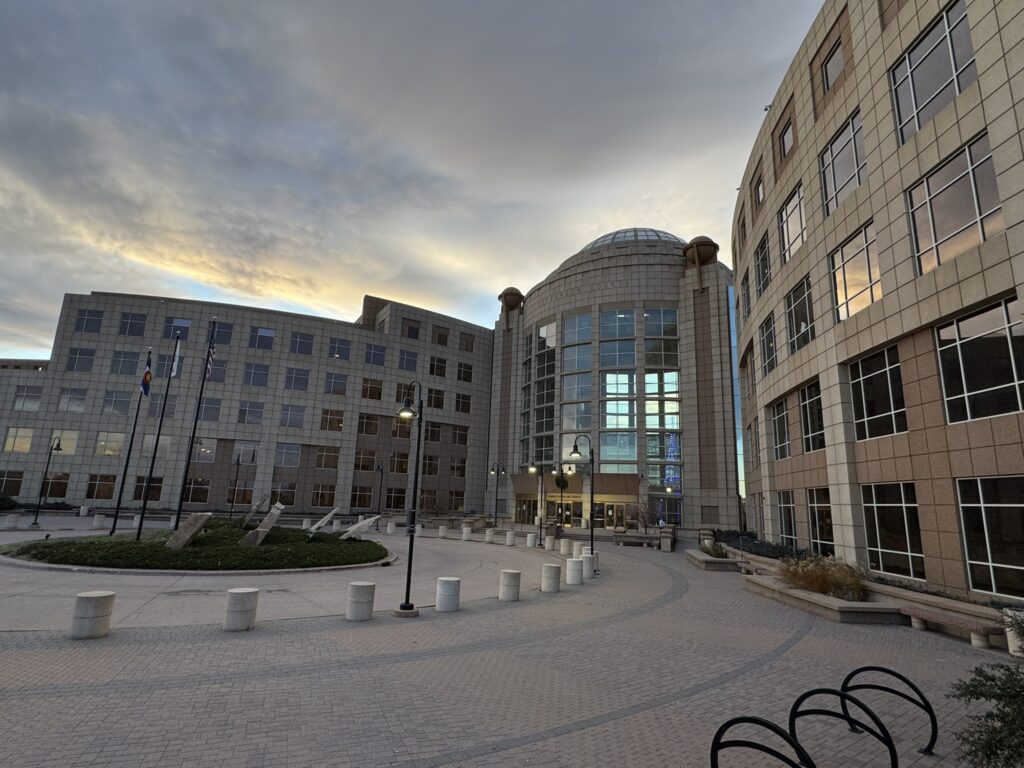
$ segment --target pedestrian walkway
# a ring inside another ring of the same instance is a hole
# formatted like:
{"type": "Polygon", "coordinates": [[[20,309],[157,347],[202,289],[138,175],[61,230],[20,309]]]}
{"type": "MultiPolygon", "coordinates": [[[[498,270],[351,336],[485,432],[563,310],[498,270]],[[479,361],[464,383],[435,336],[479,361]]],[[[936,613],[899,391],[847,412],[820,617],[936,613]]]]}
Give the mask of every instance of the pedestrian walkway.
{"type": "MultiPolygon", "coordinates": [[[[688,565],[682,554],[610,546],[601,552],[602,574],[592,582],[552,595],[527,590],[518,604],[497,602],[497,562],[537,555],[537,577],[546,554],[486,544],[423,539],[416,551],[418,594],[426,595],[438,563],[469,572],[452,574],[490,586],[490,595],[463,596],[462,611],[447,615],[426,609],[418,619],[400,619],[381,612],[369,623],[349,623],[328,609],[342,604],[349,574],[323,574],[321,611],[303,618],[268,620],[261,603],[260,623],[251,633],[225,634],[216,623],[117,627],[106,640],[70,642],[63,631],[0,631],[0,716],[5,724],[0,766],[52,766],[269,768],[279,766],[707,766],[709,744],[716,727],[731,716],[751,713],[784,724],[790,702],[811,686],[836,686],[851,668],[872,663],[893,667],[917,682],[937,707],[941,734],[935,757],[916,754],[927,738],[926,718],[908,705],[878,697],[871,700],[896,737],[905,766],[956,766],[951,733],[966,713],[945,696],[951,683],[980,663],[1008,658],[944,636],[897,627],[838,625],[747,593],[738,574],[702,572],[688,565]]],[[[887,766],[881,747],[832,720],[802,724],[802,738],[822,766],[887,766]]],[[[749,752],[724,753],[722,766],[777,766],[749,752]]],[[[0,611],[16,594],[4,587],[0,611]]],[[[12,569],[0,568],[0,579],[8,580],[12,569]]]]}

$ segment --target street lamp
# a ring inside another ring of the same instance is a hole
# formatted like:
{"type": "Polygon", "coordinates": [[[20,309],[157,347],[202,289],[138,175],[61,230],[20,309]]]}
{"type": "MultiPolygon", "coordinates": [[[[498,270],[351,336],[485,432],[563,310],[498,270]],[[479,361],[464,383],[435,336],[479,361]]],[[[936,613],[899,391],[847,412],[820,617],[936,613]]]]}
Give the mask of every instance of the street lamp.
{"type": "Polygon", "coordinates": [[[38,518],[42,502],[43,504],[44,494],[48,497],[48,493],[50,489],[50,485],[47,477],[51,459],[54,452],[62,452],[59,434],[57,435],[49,447],[47,460],[44,471],[43,482],[40,489],[40,495],[37,504],[33,521],[30,526],[34,528],[39,528],[38,518]]]}
{"type": "Polygon", "coordinates": [[[500,476],[506,474],[505,464],[497,463],[489,469],[489,474],[495,477],[495,496],[494,511],[493,528],[497,529],[498,507],[498,486],[500,476]]]}
{"type": "MultiPolygon", "coordinates": [[[[528,467],[528,474],[539,474],[541,483],[541,496],[536,516],[538,528],[538,545],[543,547],[543,523],[546,518],[546,482],[544,478],[545,466],[540,454],[536,454],[528,467]]],[[[552,465],[552,474],[555,474],[555,470],[552,465]]]]}
{"type": "Polygon", "coordinates": [[[377,502],[375,529],[379,531],[379,520],[381,513],[381,501],[383,486],[384,467],[383,462],[378,462],[376,470],[379,476],[377,502]]]}
{"type": "Polygon", "coordinates": [[[414,616],[419,615],[410,599],[412,569],[416,522],[416,507],[418,500],[418,485],[422,456],[423,410],[422,385],[419,380],[412,380],[407,387],[407,394],[401,407],[397,413],[398,417],[406,420],[417,419],[417,431],[416,458],[413,467],[414,474],[413,485],[413,497],[407,515],[408,556],[404,603],[399,604],[398,615],[405,616],[414,616]],[[415,407],[412,396],[414,385],[418,396],[415,407]]]}
{"type": "Polygon", "coordinates": [[[594,554],[594,487],[596,479],[594,469],[594,453],[591,439],[589,435],[585,434],[580,434],[575,437],[572,451],[570,452],[569,457],[573,459],[581,459],[582,455],[579,449],[578,443],[581,438],[585,438],[588,444],[588,448],[590,471],[590,519],[589,523],[590,531],[590,548],[591,554],[594,554]]]}

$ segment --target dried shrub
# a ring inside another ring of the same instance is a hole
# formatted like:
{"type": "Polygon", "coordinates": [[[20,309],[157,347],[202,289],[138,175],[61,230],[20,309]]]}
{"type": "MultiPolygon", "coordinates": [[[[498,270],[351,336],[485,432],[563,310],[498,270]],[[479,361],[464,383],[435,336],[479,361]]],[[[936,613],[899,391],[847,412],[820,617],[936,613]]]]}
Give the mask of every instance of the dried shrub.
{"type": "Polygon", "coordinates": [[[865,573],[858,567],[833,558],[819,557],[812,557],[803,559],[783,559],[778,568],[778,573],[785,583],[789,586],[852,601],[863,601],[867,599],[867,593],[863,581],[865,573]]]}
{"type": "Polygon", "coordinates": [[[701,543],[700,550],[711,557],[722,559],[728,559],[728,554],[724,547],[719,542],[715,541],[709,545],[701,543]]]}

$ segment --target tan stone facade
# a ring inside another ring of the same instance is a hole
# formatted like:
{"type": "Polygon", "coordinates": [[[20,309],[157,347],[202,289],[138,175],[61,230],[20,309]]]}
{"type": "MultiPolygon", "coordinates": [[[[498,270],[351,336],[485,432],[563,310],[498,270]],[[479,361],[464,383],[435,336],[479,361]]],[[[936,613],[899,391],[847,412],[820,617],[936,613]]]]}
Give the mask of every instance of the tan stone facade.
{"type": "Polygon", "coordinates": [[[782,109],[791,103],[799,136],[775,174],[760,159],[779,155],[780,116],[770,110],[753,148],[741,189],[747,191],[759,167],[764,168],[765,202],[756,207],[745,192],[737,201],[734,224],[748,521],[766,537],[860,561],[881,575],[979,599],[1024,597],[1024,446],[1021,442],[1024,358],[1018,351],[1022,314],[1017,298],[1024,283],[1024,171],[1021,134],[1024,117],[1024,6],[1014,0],[970,0],[945,4],[932,0],[827,2],[816,19],[772,102],[782,109]],[[847,56],[829,88],[822,67],[835,38],[847,56]]]}

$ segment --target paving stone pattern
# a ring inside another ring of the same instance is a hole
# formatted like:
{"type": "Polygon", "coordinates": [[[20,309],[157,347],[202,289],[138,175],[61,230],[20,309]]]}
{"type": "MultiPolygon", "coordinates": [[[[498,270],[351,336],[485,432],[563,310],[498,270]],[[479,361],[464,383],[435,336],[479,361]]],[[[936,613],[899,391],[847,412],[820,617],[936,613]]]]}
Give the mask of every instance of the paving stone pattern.
{"type": "MultiPolygon", "coordinates": [[[[941,734],[935,757],[916,754],[927,738],[927,719],[910,705],[867,693],[898,741],[903,766],[957,765],[951,732],[968,713],[944,696],[951,683],[980,663],[1007,659],[1004,653],[977,650],[958,640],[906,628],[837,625],[744,592],[739,574],[702,572],[686,563],[682,554],[610,547],[601,552],[602,574],[597,581],[550,596],[531,588],[519,603],[499,603],[493,597],[464,602],[459,614],[438,614],[429,608],[415,621],[377,614],[372,622],[351,624],[340,615],[265,621],[248,633],[223,633],[218,625],[118,628],[105,640],[74,642],[58,631],[0,631],[0,766],[59,766],[268,768],[272,766],[706,766],[713,730],[728,717],[750,713],[784,724],[790,702],[809,687],[838,685],[847,671],[865,663],[891,666],[918,682],[938,710],[941,734]]],[[[882,746],[833,720],[802,723],[803,741],[822,766],[888,766],[882,746]]],[[[778,765],[749,752],[724,752],[722,767],[778,765]]]]}

